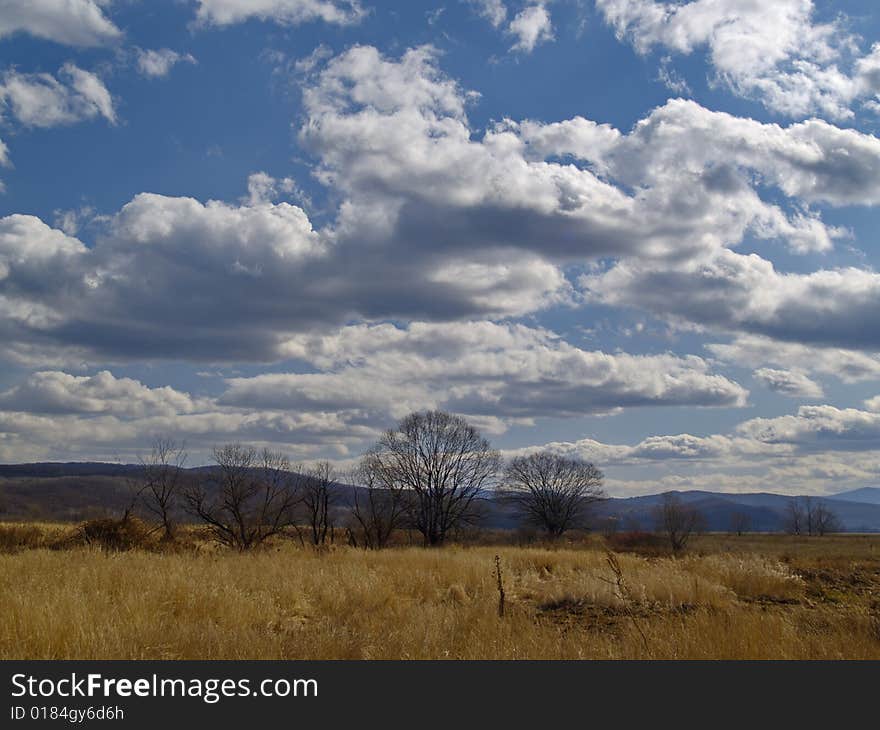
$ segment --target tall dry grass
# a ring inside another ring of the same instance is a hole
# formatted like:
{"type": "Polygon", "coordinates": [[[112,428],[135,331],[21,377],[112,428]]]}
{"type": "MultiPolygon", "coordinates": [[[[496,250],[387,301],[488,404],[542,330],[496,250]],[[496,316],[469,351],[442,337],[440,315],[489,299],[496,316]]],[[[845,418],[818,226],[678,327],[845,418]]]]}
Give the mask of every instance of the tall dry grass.
{"type": "Polygon", "coordinates": [[[57,659],[377,659],[762,658],[880,658],[880,635],[870,590],[855,582],[848,593],[845,572],[835,573],[835,597],[824,600],[776,550],[722,551],[678,557],[648,558],[627,554],[618,556],[628,592],[620,595],[600,546],[556,549],[508,547],[397,548],[373,553],[343,547],[322,554],[286,543],[270,550],[244,555],[221,551],[150,552],[138,550],[116,553],[82,547],[61,551],[37,549],[0,556],[0,658],[57,659]],[[506,594],[505,616],[498,617],[494,554],[501,556],[506,594]]]}

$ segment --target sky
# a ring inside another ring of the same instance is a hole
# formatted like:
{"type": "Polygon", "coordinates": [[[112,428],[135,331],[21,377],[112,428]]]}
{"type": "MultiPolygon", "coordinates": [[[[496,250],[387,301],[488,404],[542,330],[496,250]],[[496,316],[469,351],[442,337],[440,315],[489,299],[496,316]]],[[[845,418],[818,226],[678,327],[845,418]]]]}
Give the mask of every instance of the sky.
{"type": "Polygon", "coordinates": [[[605,472],[608,493],[625,496],[677,489],[826,494],[880,483],[880,250],[880,15],[872,0],[406,0],[0,0],[0,462],[97,460],[134,461],[159,436],[185,441],[190,465],[209,463],[213,446],[234,440],[282,451],[299,463],[329,458],[343,470],[409,411],[439,408],[463,415],[508,456],[544,449],[593,461],[605,472]]]}

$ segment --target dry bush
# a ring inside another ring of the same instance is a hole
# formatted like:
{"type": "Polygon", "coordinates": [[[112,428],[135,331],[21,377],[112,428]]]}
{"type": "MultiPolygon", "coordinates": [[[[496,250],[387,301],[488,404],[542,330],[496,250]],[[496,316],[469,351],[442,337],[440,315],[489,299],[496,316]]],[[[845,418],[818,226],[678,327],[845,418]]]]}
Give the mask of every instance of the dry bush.
{"type": "Polygon", "coordinates": [[[144,549],[153,547],[150,530],[141,520],[130,517],[125,519],[101,518],[87,521],[78,527],[67,543],[67,547],[82,545],[97,547],[109,551],[126,551],[139,548],[144,549]]]}
{"type": "Polygon", "coordinates": [[[628,531],[609,534],[605,535],[605,539],[609,548],[616,552],[630,552],[647,555],[658,555],[668,552],[667,541],[661,536],[655,533],[640,531],[628,531]]]}
{"type": "Polygon", "coordinates": [[[0,525],[0,553],[16,553],[24,550],[41,548],[46,546],[46,537],[41,529],[34,525],[21,524],[0,525]]]}

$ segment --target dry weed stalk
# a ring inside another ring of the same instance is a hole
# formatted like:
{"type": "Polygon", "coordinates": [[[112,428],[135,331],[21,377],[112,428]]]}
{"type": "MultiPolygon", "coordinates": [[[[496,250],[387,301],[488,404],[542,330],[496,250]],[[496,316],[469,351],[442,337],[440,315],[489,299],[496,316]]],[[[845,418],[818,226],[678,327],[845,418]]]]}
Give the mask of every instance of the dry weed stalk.
{"type": "Polygon", "coordinates": [[[503,577],[500,556],[496,554],[494,559],[495,565],[495,573],[497,581],[497,586],[499,595],[498,604],[498,613],[499,617],[504,617],[505,599],[505,592],[503,582],[503,577]]]}
{"type": "Polygon", "coordinates": [[[616,555],[610,551],[606,551],[605,556],[606,562],[614,576],[613,580],[606,578],[600,576],[600,579],[614,587],[616,595],[621,602],[625,611],[640,635],[646,651],[650,651],[648,641],[646,636],[632,609],[633,599],[626,583],[622,569],[616,555]]]}

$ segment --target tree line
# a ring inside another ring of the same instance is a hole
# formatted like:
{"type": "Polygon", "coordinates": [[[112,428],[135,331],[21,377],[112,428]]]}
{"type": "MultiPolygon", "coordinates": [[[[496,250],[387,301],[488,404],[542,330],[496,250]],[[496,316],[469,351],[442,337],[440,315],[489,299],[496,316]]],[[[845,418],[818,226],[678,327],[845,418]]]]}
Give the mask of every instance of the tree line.
{"type": "Polygon", "coordinates": [[[508,507],[522,524],[538,528],[552,539],[569,530],[586,526],[590,506],[605,497],[602,472],[590,462],[545,451],[512,459],[506,463],[479,431],[460,416],[437,410],[412,413],[382,435],[349,473],[339,473],[326,461],[304,468],[294,465],[280,452],[234,443],[213,449],[213,467],[187,471],[184,446],[166,437],[155,440],[151,452],[141,460],[140,476],[132,486],[132,498],[123,519],[128,519],[138,503],[144,505],[163,531],[163,539],[173,540],[176,532],[175,516],[180,508],[206,526],[215,541],[244,552],[283,532],[294,532],[302,542],[320,546],[332,540],[338,526],[343,528],[350,544],[375,549],[386,547],[397,529],[410,529],[420,534],[425,545],[438,547],[462,529],[481,521],[483,500],[490,494],[508,507]],[[342,507],[344,514],[341,526],[333,523],[342,507]]]}
{"type": "MultiPolygon", "coordinates": [[[[385,548],[398,530],[416,531],[426,546],[438,546],[482,519],[487,497],[508,509],[521,525],[536,529],[552,540],[570,530],[588,527],[592,506],[605,498],[603,472],[591,462],[545,450],[503,461],[499,452],[464,418],[440,410],[412,413],[384,433],[349,472],[340,473],[326,460],[305,468],[295,464],[280,452],[234,443],[214,448],[212,467],[187,471],[185,447],[169,438],[156,439],[150,453],[141,460],[140,476],[132,483],[132,498],[123,518],[127,520],[138,503],[154,518],[165,539],[174,540],[176,515],[183,511],[203,524],[217,542],[244,552],[281,533],[295,533],[303,544],[326,545],[342,529],[349,544],[370,549],[385,548]]],[[[694,506],[681,500],[676,493],[665,493],[652,513],[654,526],[674,552],[683,550],[692,536],[706,529],[705,516],[694,506]]],[[[788,503],[784,531],[797,535],[822,535],[841,530],[840,521],[824,503],[810,498],[794,498],[788,503]]],[[[739,535],[752,530],[748,514],[736,511],[731,518],[731,532],[739,535]]]]}

